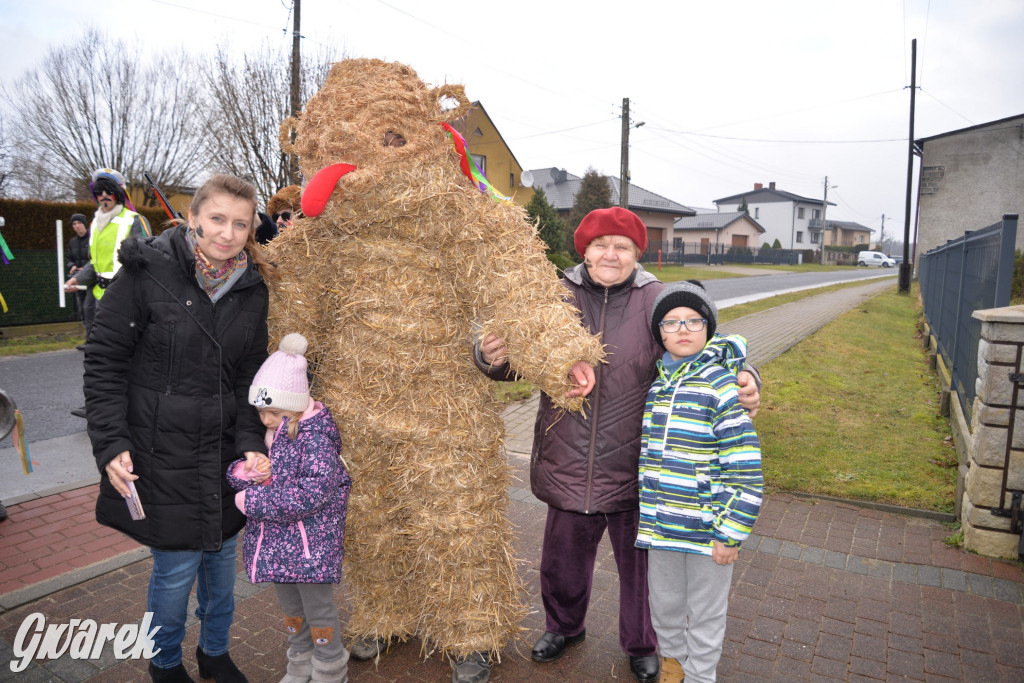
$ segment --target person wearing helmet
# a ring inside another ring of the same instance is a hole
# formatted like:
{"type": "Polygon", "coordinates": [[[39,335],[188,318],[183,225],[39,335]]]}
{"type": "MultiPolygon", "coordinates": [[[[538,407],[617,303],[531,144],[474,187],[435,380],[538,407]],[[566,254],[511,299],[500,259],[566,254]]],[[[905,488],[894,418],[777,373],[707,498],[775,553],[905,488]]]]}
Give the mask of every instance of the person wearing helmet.
{"type": "Polygon", "coordinates": [[[117,171],[109,168],[100,168],[92,174],[90,189],[93,197],[97,203],[97,210],[91,223],[89,246],[91,261],[65,283],[65,291],[77,291],[78,284],[87,286],[97,301],[101,301],[105,288],[121,266],[116,256],[122,241],[129,237],[150,237],[152,233],[148,221],[134,210],[126,191],[127,184],[123,175],[117,171]]]}
{"type": "MultiPolygon", "coordinates": [[[[134,210],[126,191],[127,184],[123,175],[118,171],[108,168],[100,168],[93,172],[89,189],[98,206],[89,230],[89,247],[90,261],[65,282],[65,292],[77,292],[80,285],[85,285],[87,296],[94,298],[97,306],[108,284],[120,268],[117,254],[121,244],[126,238],[151,237],[152,232],[148,221],[134,210]]],[[[85,407],[71,410],[72,415],[85,418],[85,407]]]]}

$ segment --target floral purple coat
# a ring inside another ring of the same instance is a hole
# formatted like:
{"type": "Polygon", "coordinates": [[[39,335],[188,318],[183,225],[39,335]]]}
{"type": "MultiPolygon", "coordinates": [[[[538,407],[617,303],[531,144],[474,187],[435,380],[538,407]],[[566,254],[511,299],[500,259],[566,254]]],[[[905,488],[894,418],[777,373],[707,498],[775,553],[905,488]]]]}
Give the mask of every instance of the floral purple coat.
{"type": "Polygon", "coordinates": [[[227,478],[234,490],[246,492],[241,507],[248,518],[244,540],[244,558],[247,576],[252,582],[301,583],[340,583],[348,494],[352,481],[340,460],[341,440],[335,423],[328,410],[324,407],[320,412],[300,421],[297,438],[293,441],[287,437],[287,417],[277,431],[270,447],[271,479],[261,485],[247,479],[242,471],[246,460],[240,459],[229,465],[227,478]]]}

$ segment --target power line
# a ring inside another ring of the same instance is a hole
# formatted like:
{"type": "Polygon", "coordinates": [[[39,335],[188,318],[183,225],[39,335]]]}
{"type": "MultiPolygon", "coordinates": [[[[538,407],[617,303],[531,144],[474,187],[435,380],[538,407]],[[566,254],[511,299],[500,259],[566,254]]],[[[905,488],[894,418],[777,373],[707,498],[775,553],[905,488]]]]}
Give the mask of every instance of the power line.
{"type": "Polygon", "coordinates": [[[951,112],[959,116],[972,125],[976,125],[974,122],[964,115],[955,110],[951,107],[945,103],[940,100],[931,93],[925,90],[919,86],[919,90],[924,94],[926,94],[931,98],[941,105],[946,108],[951,112]]]}
{"type": "Polygon", "coordinates": [[[510,138],[508,140],[515,141],[567,132],[602,124],[615,120],[615,118],[610,119],[606,119],[576,126],[551,131],[547,131],[518,137],[510,138]]]}
{"type": "Polygon", "coordinates": [[[260,27],[275,31],[279,31],[278,27],[260,23],[237,17],[231,16],[170,2],[167,0],[149,0],[152,2],[169,6],[193,12],[207,15],[260,27]]]}
{"type": "Polygon", "coordinates": [[[688,131],[676,130],[651,126],[650,128],[654,130],[661,130],[665,132],[683,135],[729,140],[734,141],[768,143],[791,144],[852,144],[871,143],[894,142],[906,142],[905,138],[878,139],[866,140],[801,140],[767,139],[747,138],[699,133],[692,131],[688,131]]]}

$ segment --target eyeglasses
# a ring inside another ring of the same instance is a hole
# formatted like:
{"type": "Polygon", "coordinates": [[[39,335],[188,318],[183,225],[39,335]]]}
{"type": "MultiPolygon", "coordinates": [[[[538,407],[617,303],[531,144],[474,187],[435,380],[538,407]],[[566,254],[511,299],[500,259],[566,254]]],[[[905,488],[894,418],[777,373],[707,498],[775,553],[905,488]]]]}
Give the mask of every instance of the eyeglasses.
{"type": "Polygon", "coordinates": [[[293,214],[289,211],[285,211],[274,215],[274,220],[282,219],[286,221],[290,221],[293,214]]]}
{"type": "Polygon", "coordinates": [[[707,320],[702,318],[684,320],[663,320],[658,325],[667,333],[673,333],[677,332],[684,326],[690,332],[701,332],[705,327],[707,320]]]}
{"type": "Polygon", "coordinates": [[[116,196],[115,192],[112,191],[105,188],[96,189],[96,196],[98,197],[104,194],[110,195],[112,197],[116,196]]]}

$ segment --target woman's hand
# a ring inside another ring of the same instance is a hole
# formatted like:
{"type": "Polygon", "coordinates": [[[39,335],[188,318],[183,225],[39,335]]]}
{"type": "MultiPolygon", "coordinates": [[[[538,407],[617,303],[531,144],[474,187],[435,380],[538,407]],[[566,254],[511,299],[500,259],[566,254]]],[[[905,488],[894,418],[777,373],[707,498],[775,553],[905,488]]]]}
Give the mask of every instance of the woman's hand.
{"type": "Polygon", "coordinates": [[[712,556],[713,561],[722,566],[729,565],[735,562],[738,558],[739,546],[728,547],[719,541],[713,541],[712,556]]]}
{"type": "Polygon", "coordinates": [[[250,451],[245,453],[246,462],[243,471],[247,474],[254,470],[259,474],[253,475],[252,480],[258,484],[262,483],[270,477],[271,471],[271,461],[265,454],[257,452],[250,451]]]}
{"type": "Polygon", "coordinates": [[[757,384],[752,373],[743,369],[737,375],[737,379],[739,387],[738,394],[738,400],[740,404],[748,413],[751,418],[756,416],[760,403],[760,396],[757,384]]]}
{"type": "Polygon", "coordinates": [[[128,482],[134,481],[140,478],[136,475],[132,474],[133,468],[133,464],[129,451],[124,451],[113,458],[104,468],[111,483],[121,496],[126,497],[130,496],[130,491],[128,487],[128,482]]]}
{"type": "Polygon", "coordinates": [[[481,355],[485,363],[493,367],[499,367],[504,366],[507,361],[507,351],[503,340],[493,333],[489,333],[481,340],[480,347],[481,355]]]}
{"type": "Polygon", "coordinates": [[[79,283],[76,278],[72,277],[64,283],[64,292],[77,292],[79,283]]]}
{"type": "Polygon", "coordinates": [[[565,394],[566,398],[583,397],[588,396],[593,389],[596,383],[594,368],[589,364],[584,361],[579,361],[570,368],[568,377],[573,388],[565,394]]]}

